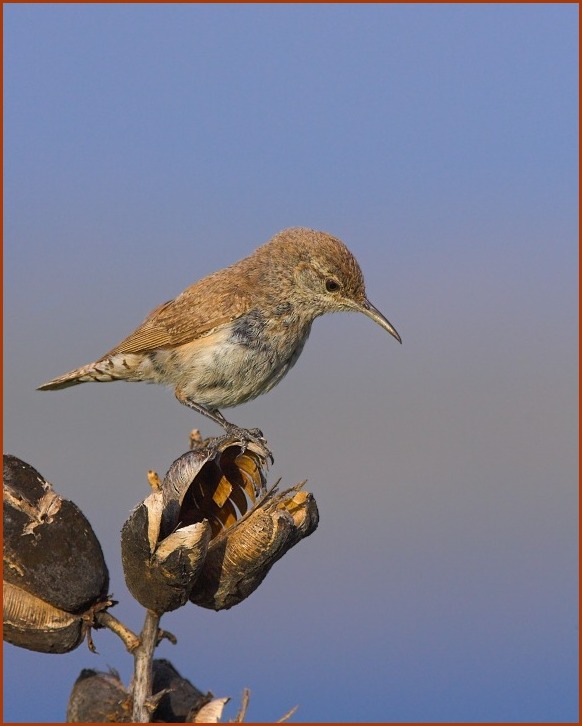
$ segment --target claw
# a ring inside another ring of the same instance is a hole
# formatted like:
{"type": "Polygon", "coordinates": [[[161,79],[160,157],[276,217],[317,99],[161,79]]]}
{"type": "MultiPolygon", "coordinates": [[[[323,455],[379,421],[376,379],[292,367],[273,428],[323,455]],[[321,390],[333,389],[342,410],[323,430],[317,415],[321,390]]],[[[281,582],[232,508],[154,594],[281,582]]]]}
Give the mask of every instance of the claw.
{"type": "Polygon", "coordinates": [[[241,449],[242,449],[241,453],[245,453],[248,443],[252,443],[260,449],[260,453],[265,459],[269,459],[272,465],[274,462],[274,458],[272,453],[268,446],[261,430],[256,428],[254,429],[245,429],[230,423],[226,430],[227,436],[239,439],[242,445],[241,449]]]}

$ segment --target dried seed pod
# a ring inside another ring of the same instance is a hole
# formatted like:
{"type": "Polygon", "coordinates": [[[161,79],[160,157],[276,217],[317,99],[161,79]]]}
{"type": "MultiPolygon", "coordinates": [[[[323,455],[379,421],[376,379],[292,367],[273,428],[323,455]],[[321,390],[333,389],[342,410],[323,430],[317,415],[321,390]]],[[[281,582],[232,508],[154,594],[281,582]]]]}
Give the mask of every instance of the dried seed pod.
{"type": "Polygon", "coordinates": [[[153,664],[153,693],[155,694],[167,689],[167,693],[161,697],[155,711],[155,720],[165,722],[191,722],[193,714],[197,713],[203,706],[211,701],[213,697],[211,693],[202,693],[186,679],[182,677],[170,662],[165,659],[154,659],[153,664]]]}
{"type": "Polygon", "coordinates": [[[164,495],[164,514],[163,531],[173,531],[177,521],[184,525],[205,520],[210,522],[213,537],[232,525],[252,507],[258,497],[266,492],[266,462],[264,451],[251,442],[244,444],[237,439],[225,436],[194,443],[192,450],[175,461],[168,471],[161,488],[164,495]]]}
{"type": "Polygon", "coordinates": [[[216,610],[227,609],[237,604],[250,595],[261,583],[274,563],[303,538],[310,535],[318,526],[319,517],[316,503],[312,494],[301,491],[302,484],[279,493],[275,489],[266,495],[250,513],[228,529],[221,532],[211,541],[202,571],[190,595],[190,600],[200,606],[216,610]]]}
{"type": "Polygon", "coordinates": [[[131,696],[120,679],[118,673],[113,670],[107,673],[96,671],[92,669],[84,669],[76,680],[69,698],[66,721],[72,723],[132,723],[132,700],[131,696]]]}
{"type": "Polygon", "coordinates": [[[176,609],[186,602],[189,591],[199,572],[206,553],[211,531],[207,521],[179,528],[164,539],[160,539],[160,528],[163,510],[163,496],[161,492],[152,492],[132,513],[124,525],[121,534],[122,563],[127,587],[138,602],[148,609],[160,614],[176,609]]]}
{"type": "Polygon", "coordinates": [[[143,606],[160,614],[177,608],[185,604],[202,567],[211,537],[216,532],[236,521],[238,514],[247,512],[249,499],[254,500],[257,491],[264,487],[263,459],[249,447],[243,455],[241,442],[224,437],[200,443],[195,450],[186,453],[171,466],[162,484],[151,493],[132,513],[122,529],[122,560],[127,587],[132,594],[143,606]]]}
{"type": "Polygon", "coordinates": [[[266,494],[266,453],[257,446],[227,436],[194,443],[194,448],[173,463],[160,486],[133,512],[122,531],[122,558],[127,585],[136,599],[148,609],[161,613],[182,606],[190,596],[191,602],[217,610],[232,607],[256,589],[274,563],[291,547],[317,528],[318,514],[314,497],[295,487],[280,494],[273,490],[266,494]]]}
{"type": "Polygon", "coordinates": [[[106,607],[109,578],[101,547],[88,521],[75,504],[59,496],[52,487],[33,467],[13,456],[4,455],[4,639],[16,645],[41,652],[69,652],[81,642],[95,610],[106,607]]]}
{"type": "Polygon", "coordinates": [[[83,641],[86,631],[86,625],[82,616],[72,614],[51,605],[45,601],[5,581],[3,587],[3,630],[4,640],[18,646],[37,651],[51,653],[63,653],[71,651],[83,641]]]}

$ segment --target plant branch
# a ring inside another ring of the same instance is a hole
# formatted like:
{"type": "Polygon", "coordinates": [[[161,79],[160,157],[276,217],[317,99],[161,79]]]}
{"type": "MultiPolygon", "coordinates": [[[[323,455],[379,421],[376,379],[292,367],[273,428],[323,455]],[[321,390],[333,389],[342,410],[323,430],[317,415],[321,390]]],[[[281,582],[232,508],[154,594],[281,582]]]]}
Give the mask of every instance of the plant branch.
{"type": "Polygon", "coordinates": [[[134,676],[132,693],[133,697],[133,706],[132,723],[151,723],[153,709],[151,700],[153,679],[152,668],[154,652],[159,640],[159,628],[160,616],[151,610],[147,610],[142,631],[140,635],[140,644],[134,651],[134,676]]]}
{"type": "Polygon", "coordinates": [[[106,627],[116,634],[123,642],[128,652],[133,653],[140,644],[140,639],[126,626],[109,613],[104,611],[102,611],[95,614],[95,622],[101,627],[106,627]]]}

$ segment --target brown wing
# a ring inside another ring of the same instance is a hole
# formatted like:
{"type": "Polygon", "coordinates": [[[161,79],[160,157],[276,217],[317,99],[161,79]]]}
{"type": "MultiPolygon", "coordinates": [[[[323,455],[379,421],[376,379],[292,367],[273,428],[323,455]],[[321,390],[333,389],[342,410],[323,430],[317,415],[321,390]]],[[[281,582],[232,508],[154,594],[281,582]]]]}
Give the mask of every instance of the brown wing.
{"type": "Polygon", "coordinates": [[[221,279],[220,272],[203,279],[185,290],[176,298],[161,305],[150,313],[142,324],[108,354],[145,352],[161,348],[171,348],[194,340],[237,318],[250,309],[247,296],[233,289],[231,275],[224,276],[225,270],[221,279]]]}

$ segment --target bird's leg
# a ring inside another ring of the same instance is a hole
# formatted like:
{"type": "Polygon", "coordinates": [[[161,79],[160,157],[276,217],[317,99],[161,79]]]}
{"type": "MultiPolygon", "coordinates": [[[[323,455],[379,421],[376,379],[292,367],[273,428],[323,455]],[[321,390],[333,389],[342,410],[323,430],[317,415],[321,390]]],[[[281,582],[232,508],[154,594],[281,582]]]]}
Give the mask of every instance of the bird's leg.
{"type": "Polygon", "coordinates": [[[253,435],[253,438],[244,437],[250,440],[254,440],[254,438],[263,438],[262,432],[258,429],[247,430],[239,427],[227,421],[218,409],[210,409],[200,404],[185,396],[179,389],[176,393],[176,398],[183,404],[208,418],[223,428],[228,434],[235,435],[242,431],[253,435]]]}
{"type": "Polygon", "coordinates": [[[177,391],[176,394],[176,398],[183,404],[195,411],[205,416],[223,428],[224,428],[227,432],[232,425],[222,416],[218,410],[209,409],[202,405],[195,402],[184,396],[181,392],[177,391]]]}
{"type": "Polygon", "coordinates": [[[266,445],[266,441],[261,430],[257,428],[251,429],[246,429],[233,424],[226,420],[219,410],[207,408],[201,404],[197,403],[186,396],[178,389],[175,393],[177,399],[183,404],[195,411],[205,416],[219,425],[226,431],[227,435],[233,438],[239,439],[243,445],[242,449],[243,453],[246,448],[246,443],[251,442],[259,446],[264,453],[265,458],[270,458],[273,463],[273,456],[271,451],[266,445]]]}

